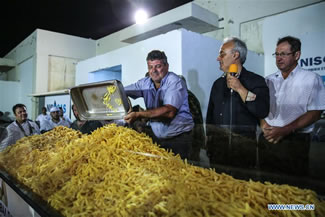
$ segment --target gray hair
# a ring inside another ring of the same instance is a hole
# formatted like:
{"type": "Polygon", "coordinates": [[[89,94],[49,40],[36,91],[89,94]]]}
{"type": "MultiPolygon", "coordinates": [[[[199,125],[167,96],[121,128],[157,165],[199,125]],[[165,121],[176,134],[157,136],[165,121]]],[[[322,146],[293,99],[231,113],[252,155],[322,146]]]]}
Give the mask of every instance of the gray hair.
{"type": "Polygon", "coordinates": [[[234,52],[238,52],[240,56],[240,60],[241,64],[244,64],[246,60],[247,52],[247,47],[244,41],[240,40],[239,38],[233,37],[229,37],[224,39],[224,44],[229,42],[233,42],[234,44],[234,48],[231,50],[234,52]]]}

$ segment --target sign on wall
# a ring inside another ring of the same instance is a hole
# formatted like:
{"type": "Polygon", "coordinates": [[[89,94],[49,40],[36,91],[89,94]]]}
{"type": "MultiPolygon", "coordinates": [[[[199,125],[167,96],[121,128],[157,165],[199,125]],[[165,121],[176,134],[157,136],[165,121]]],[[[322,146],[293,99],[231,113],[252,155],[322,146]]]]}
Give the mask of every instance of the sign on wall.
{"type": "Polygon", "coordinates": [[[321,75],[323,79],[324,83],[325,81],[325,44],[324,40],[325,36],[325,31],[323,32],[316,32],[313,34],[305,34],[300,37],[302,44],[302,52],[301,57],[299,61],[300,66],[305,69],[312,71],[321,75]]]}
{"type": "Polygon", "coordinates": [[[65,114],[69,117],[71,117],[70,110],[71,112],[71,102],[70,95],[68,94],[64,95],[46,96],[45,99],[45,107],[46,107],[48,111],[54,106],[58,107],[62,107],[64,114],[65,114]]]}
{"type": "Polygon", "coordinates": [[[263,25],[263,45],[265,53],[265,76],[267,76],[278,71],[275,63],[276,59],[271,56],[275,51],[278,39],[289,35],[299,38],[302,44],[301,49],[301,55],[299,63],[302,68],[312,71],[322,76],[324,81],[325,71],[325,33],[324,26],[325,12],[324,14],[325,6],[325,2],[322,3],[310,5],[265,18],[263,25]]]}

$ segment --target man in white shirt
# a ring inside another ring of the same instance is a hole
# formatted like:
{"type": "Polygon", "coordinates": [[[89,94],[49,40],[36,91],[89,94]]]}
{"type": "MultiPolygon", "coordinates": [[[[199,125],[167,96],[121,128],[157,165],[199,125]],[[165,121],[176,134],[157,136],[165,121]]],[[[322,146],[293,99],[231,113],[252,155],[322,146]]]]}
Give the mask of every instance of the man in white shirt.
{"type": "Polygon", "coordinates": [[[311,134],[315,122],[320,119],[321,114],[325,107],[325,88],[321,77],[316,73],[302,69],[298,64],[301,53],[301,43],[299,39],[289,36],[278,39],[276,51],[273,55],[276,59],[276,64],[279,71],[265,78],[270,92],[270,112],[267,118],[261,121],[261,128],[264,135],[259,137],[260,166],[263,169],[279,172],[291,173],[297,175],[307,175],[309,167],[308,158],[311,138],[311,134]]]}
{"type": "Polygon", "coordinates": [[[44,119],[49,120],[51,119],[51,116],[47,114],[47,109],[46,107],[42,107],[42,113],[39,115],[38,116],[36,119],[36,121],[40,122],[39,123],[43,121],[44,119]]]}
{"type": "Polygon", "coordinates": [[[16,143],[16,141],[26,136],[32,136],[30,135],[40,134],[40,132],[39,128],[36,123],[26,118],[28,117],[26,106],[22,104],[17,104],[13,106],[13,113],[15,114],[16,120],[6,127],[7,137],[1,142],[0,147],[0,151],[4,150],[7,147],[11,145],[16,143]]]}
{"type": "Polygon", "coordinates": [[[70,127],[69,121],[68,123],[66,120],[61,119],[59,114],[60,110],[58,107],[53,106],[50,110],[51,119],[49,120],[43,120],[40,124],[41,127],[40,128],[41,132],[43,133],[47,131],[52,130],[54,127],[59,126],[63,126],[70,127]]]}

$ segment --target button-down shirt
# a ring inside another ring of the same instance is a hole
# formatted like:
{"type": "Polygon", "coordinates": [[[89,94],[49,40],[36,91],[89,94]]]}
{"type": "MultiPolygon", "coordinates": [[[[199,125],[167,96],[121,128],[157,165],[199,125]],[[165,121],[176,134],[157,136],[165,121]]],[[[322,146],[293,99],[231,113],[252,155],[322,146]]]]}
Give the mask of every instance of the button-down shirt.
{"type": "Polygon", "coordinates": [[[35,122],[28,120],[22,123],[21,124],[22,129],[23,127],[24,132],[20,128],[17,123],[16,121],[12,122],[11,124],[7,126],[6,130],[7,132],[7,136],[1,143],[0,147],[0,151],[4,150],[6,147],[16,143],[17,141],[25,136],[25,134],[28,136],[34,135],[36,134],[40,134],[40,132],[39,128],[35,122]]]}
{"type": "Polygon", "coordinates": [[[186,85],[183,80],[179,78],[179,76],[172,72],[168,72],[162,80],[158,89],[156,89],[154,83],[149,76],[142,79],[135,83],[125,87],[126,94],[134,99],[141,97],[143,97],[145,102],[146,107],[148,110],[157,108],[166,105],[171,105],[177,109],[176,116],[170,121],[164,121],[150,120],[150,124],[153,131],[158,138],[168,138],[176,136],[182,133],[191,131],[194,125],[194,124],[189,108],[188,99],[188,95],[186,85]]]}
{"type": "MultiPolygon", "coordinates": [[[[302,69],[300,66],[297,66],[289,75],[286,79],[284,79],[281,72],[279,71],[266,77],[266,81],[270,91],[270,112],[268,116],[265,120],[269,125],[274,126],[282,127],[287,125],[294,121],[308,111],[315,110],[325,110],[325,88],[322,80],[320,76],[313,72],[302,69]]],[[[311,132],[313,128],[313,124],[299,131],[301,132],[311,132]]]]}

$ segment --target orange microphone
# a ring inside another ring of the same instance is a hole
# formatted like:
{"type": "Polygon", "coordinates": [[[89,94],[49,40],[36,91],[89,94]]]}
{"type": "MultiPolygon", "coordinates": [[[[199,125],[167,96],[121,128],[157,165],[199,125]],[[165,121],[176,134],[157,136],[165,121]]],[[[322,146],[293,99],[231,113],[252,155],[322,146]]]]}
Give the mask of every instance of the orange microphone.
{"type": "MultiPolygon", "coordinates": [[[[229,66],[229,70],[228,71],[230,74],[231,75],[236,77],[238,72],[238,66],[236,64],[232,64],[229,66]]],[[[233,89],[231,89],[231,95],[233,93],[233,89]]]]}
{"type": "Polygon", "coordinates": [[[237,64],[232,64],[229,66],[229,70],[228,70],[230,74],[230,75],[235,76],[236,76],[238,72],[238,68],[237,64]]]}

